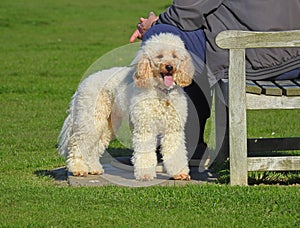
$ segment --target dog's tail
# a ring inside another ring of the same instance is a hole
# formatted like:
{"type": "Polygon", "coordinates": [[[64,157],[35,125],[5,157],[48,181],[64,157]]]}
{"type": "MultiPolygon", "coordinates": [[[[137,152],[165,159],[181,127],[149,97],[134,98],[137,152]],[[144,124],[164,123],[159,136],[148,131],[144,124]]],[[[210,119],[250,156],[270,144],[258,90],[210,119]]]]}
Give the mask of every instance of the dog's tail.
{"type": "Polygon", "coordinates": [[[68,152],[68,146],[69,140],[73,130],[73,125],[74,117],[73,119],[74,113],[74,105],[75,99],[77,92],[73,95],[73,96],[69,106],[68,113],[68,115],[63,124],[62,129],[58,137],[58,143],[57,148],[59,153],[62,157],[67,158],[68,152]]]}

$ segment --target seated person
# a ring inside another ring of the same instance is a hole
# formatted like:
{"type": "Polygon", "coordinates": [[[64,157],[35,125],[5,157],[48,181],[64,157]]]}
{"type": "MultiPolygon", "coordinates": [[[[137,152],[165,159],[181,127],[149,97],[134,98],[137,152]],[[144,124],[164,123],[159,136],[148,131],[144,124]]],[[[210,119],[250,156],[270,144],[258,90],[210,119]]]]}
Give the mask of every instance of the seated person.
{"type": "MultiPolygon", "coordinates": [[[[201,158],[206,146],[204,139],[204,132],[206,121],[210,116],[211,94],[210,88],[218,82],[218,80],[228,77],[228,50],[221,49],[216,45],[215,40],[216,35],[222,31],[228,30],[263,31],[300,30],[300,1],[288,0],[283,3],[277,0],[253,0],[249,1],[217,0],[213,1],[203,0],[175,0],[171,6],[158,16],[151,12],[147,18],[141,18],[137,26],[137,30],[131,35],[130,42],[134,42],[137,38],[142,40],[143,42],[153,35],[165,32],[169,32],[180,36],[193,57],[196,70],[194,82],[185,90],[193,102],[197,112],[200,124],[200,132],[198,142],[198,148],[192,158],[201,158]]],[[[252,49],[246,51],[246,71],[247,79],[254,80],[272,80],[293,79],[300,78],[300,48],[274,48],[272,49],[252,49]]]]}

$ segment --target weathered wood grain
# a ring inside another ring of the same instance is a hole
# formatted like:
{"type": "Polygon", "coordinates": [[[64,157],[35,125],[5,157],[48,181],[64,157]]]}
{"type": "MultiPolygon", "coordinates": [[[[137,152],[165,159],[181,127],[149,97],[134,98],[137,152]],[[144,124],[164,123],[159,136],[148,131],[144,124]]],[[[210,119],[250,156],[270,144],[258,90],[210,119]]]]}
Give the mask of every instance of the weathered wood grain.
{"type": "Polygon", "coordinates": [[[279,81],[275,81],[276,84],[281,88],[282,88],[283,92],[284,95],[289,96],[300,96],[300,86],[295,83],[291,80],[281,80],[279,81]]]}
{"type": "Polygon", "coordinates": [[[300,156],[286,156],[284,157],[249,157],[247,158],[248,164],[248,171],[288,171],[299,170],[300,164],[300,156]]]}
{"type": "MultiPolygon", "coordinates": [[[[296,157],[279,157],[247,158],[247,142],[246,109],[273,109],[300,108],[300,96],[296,95],[290,96],[282,96],[282,94],[288,95],[295,94],[294,90],[290,92],[289,86],[282,83],[275,84],[271,82],[267,82],[261,83],[256,81],[255,83],[260,85],[263,93],[268,95],[250,94],[249,92],[246,96],[246,87],[251,87],[250,83],[246,84],[245,67],[245,49],[250,48],[264,48],[287,47],[300,47],[300,30],[292,31],[270,32],[227,31],[221,32],[216,38],[216,43],[220,48],[229,49],[229,74],[228,87],[229,131],[230,165],[230,181],[231,185],[247,185],[248,181],[248,171],[267,170],[300,170],[300,156],[296,157]],[[277,96],[267,96],[269,95],[279,95],[277,96]]],[[[300,80],[294,80],[295,84],[300,85],[300,80]]]]}
{"type": "Polygon", "coordinates": [[[232,30],[230,31],[224,31],[218,34],[216,38],[216,42],[219,47],[226,49],[236,49],[257,48],[264,48],[287,47],[300,47],[300,30],[287,31],[267,32],[261,32],[239,31],[232,30]]]}
{"type": "Polygon", "coordinates": [[[281,96],[282,96],[282,89],[280,88],[275,84],[271,81],[256,81],[257,84],[262,88],[262,92],[266,95],[281,96]]]}

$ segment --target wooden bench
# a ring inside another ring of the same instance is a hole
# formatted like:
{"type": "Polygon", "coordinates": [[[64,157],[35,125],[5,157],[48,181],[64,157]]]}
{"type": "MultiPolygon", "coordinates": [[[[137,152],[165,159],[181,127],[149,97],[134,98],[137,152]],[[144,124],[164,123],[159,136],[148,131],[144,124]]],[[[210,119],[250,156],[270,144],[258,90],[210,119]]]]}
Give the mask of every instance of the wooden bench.
{"type": "MultiPolygon", "coordinates": [[[[226,31],[222,32],[216,37],[216,43],[220,48],[229,49],[229,77],[228,81],[220,81],[220,90],[215,92],[224,94],[224,101],[220,100],[216,101],[216,128],[217,140],[220,140],[220,135],[224,134],[225,129],[218,130],[218,126],[227,122],[227,117],[217,120],[220,117],[218,103],[226,103],[228,98],[228,124],[229,138],[230,180],[231,185],[248,185],[248,171],[290,170],[300,170],[300,156],[268,157],[247,157],[247,142],[246,109],[300,109],[300,84],[299,80],[269,81],[247,81],[245,75],[245,49],[250,48],[264,48],[287,47],[300,47],[300,30],[294,31],[270,32],[226,31]]],[[[293,138],[279,139],[267,139],[270,141],[258,140],[252,142],[248,140],[249,148],[251,151],[257,142],[261,148],[279,144],[280,149],[300,149],[299,137],[293,138]]],[[[225,147],[217,142],[217,149],[225,147]]],[[[224,143],[226,144],[228,139],[225,133],[224,143]]],[[[221,153],[225,154],[227,153],[221,150],[221,153]]]]}

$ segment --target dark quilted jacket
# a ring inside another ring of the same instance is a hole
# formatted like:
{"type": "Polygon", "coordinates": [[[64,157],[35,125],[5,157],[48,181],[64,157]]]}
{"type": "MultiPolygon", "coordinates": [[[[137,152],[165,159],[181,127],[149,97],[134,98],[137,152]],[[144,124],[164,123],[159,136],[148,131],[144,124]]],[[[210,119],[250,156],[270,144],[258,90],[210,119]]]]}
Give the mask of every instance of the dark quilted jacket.
{"type": "MultiPolygon", "coordinates": [[[[218,33],[224,30],[268,31],[275,31],[300,29],[300,0],[220,0],[175,0],[173,4],[165,12],[161,14],[157,23],[161,23],[170,24],[176,26],[182,30],[189,31],[200,29],[204,30],[207,40],[207,64],[215,77],[209,79],[212,84],[218,79],[227,77],[228,67],[228,51],[218,48],[215,43],[215,38],[218,33]]],[[[287,49],[251,49],[247,50],[247,67],[246,65],[247,78],[255,80],[270,78],[300,67],[300,48],[287,49]]]]}

